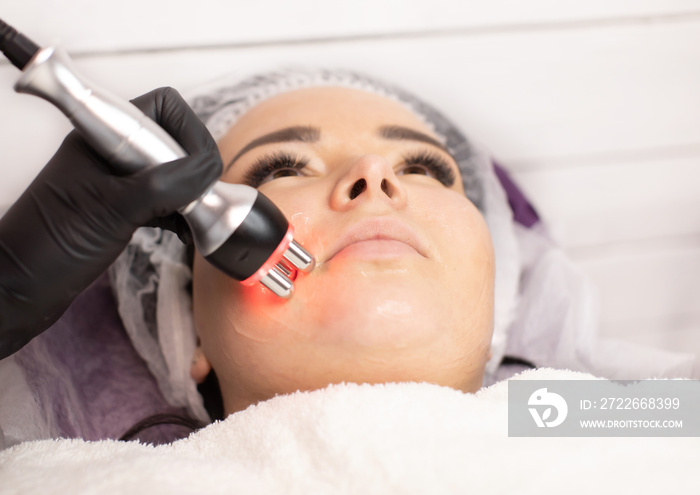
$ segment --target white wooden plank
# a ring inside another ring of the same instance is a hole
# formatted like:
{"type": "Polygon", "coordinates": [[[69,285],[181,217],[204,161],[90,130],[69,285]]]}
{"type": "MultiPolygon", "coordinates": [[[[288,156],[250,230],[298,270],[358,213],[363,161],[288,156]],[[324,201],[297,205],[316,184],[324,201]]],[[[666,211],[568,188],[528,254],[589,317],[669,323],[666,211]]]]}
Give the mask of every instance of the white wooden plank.
{"type": "Polygon", "coordinates": [[[548,226],[550,231],[559,244],[572,250],[616,243],[660,238],[666,236],[683,236],[700,232],[700,146],[696,154],[689,156],[657,158],[628,163],[613,162],[592,166],[585,166],[517,172],[513,175],[548,226]]]}
{"type": "Polygon", "coordinates": [[[507,28],[516,26],[536,28],[541,24],[583,22],[617,19],[635,19],[647,22],[648,18],[698,12],[699,6],[696,0],[589,0],[585,2],[563,2],[556,0],[493,0],[486,2],[475,0],[434,0],[430,2],[398,0],[354,0],[350,2],[332,2],[316,0],[233,2],[226,0],[201,0],[196,3],[158,0],[122,0],[118,2],[97,2],[89,0],[26,0],[18,1],[2,0],[2,15],[4,20],[44,43],[59,38],[73,51],[85,52],[221,45],[383,35],[459,29],[507,28]]]}
{"type": "MultiPolygon", "coordinates": [[[[518,171],[549,167],[604,163],[623,152],[639,159],[647,150],[693,156],[700,142],[700,114],[689,109],[700,108],[700,22],[635,26],[617,26],[585,30],[503,34],[496,36],[440,36],[431,38],[315,44],[241,49],[201,50],[92,57],[77,60],[78,66],[96,82],[126,97],[137,95],[154,87],[167,84],[186,89],[202,81],[237,70],[246,73],[256,69],[298,64],[351,67],[403,85],[441,107],[476,140],[485,144],[507,166],[518,171]]],[[[58,138],[50,135],[46,119],[55,119],[55,111],[42,102],[31,105],[26,97],[18,97],[9,90],[17,74],[10,66],[0,67],[0,130],[0,148],[7,158],[4,167],[0,196],[10,198],[27,178],[12,178],[22,170],[29,170],[49,154],[42,146],[53,151],[58,138]]]]}

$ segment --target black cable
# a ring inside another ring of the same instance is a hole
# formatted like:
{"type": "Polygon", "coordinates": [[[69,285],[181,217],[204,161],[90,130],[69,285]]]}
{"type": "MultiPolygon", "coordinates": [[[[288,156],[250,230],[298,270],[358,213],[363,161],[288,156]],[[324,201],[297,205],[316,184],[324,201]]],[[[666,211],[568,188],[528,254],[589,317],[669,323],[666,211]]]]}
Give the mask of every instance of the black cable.
{"type": "Polygon", "coordinates": [[[203,423],[188,417],[175,414],[155,414],[140,421],[134,425],[118,439],[121,441],[126,441],[130,440],[143,431],[151,427],[164,424],[184,426],[194,431],[205,426],[203,423]]]}
{"type": "Polygon", "coordinates": [[[10,61],[14,65],[21,70],[25,67],[35,54],[39,51],[40,47],[0,19],[0,49],[10,61]]]}
{"type": "Polygon", "coordinates": [[[513,356],[507,356],[507,355],[502,358],[500,365],[522,365],[531,368],[537,368],[537,366],[531,362],[522,358],[517,357],[513,356]]]}

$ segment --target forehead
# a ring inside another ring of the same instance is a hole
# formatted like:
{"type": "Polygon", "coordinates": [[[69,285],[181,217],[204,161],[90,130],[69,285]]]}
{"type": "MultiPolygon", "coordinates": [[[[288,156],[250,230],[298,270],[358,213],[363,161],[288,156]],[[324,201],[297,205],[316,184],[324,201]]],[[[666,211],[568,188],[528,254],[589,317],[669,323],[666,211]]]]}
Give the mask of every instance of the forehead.
{"type": "Polygon", "coordinates": [[[389,98],[373,93],[352,88],[334,87],[316,87],[296,90],[277,95],[258,104],[241,117],[222,140],[221,144],[232,146],[243,143],[263,134],[286,127],[302,125],[320,127],[322,139],[324,132],[353,135],[365,132],[375,133],[379,127],[387,125],[402,125],[437,137],[419,117],[400,103],[389,98]]]}

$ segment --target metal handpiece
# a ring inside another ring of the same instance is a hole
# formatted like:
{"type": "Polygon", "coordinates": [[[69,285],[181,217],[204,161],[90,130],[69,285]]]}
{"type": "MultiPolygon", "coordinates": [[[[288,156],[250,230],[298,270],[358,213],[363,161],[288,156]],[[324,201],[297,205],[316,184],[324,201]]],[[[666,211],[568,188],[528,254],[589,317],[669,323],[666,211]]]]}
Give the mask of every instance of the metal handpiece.
{"type": "MultiPolygon", "coordinates": [[[[180,145],[164,130],[130,103],[101,90],[97,90],[76,72],[68,55],[61,48],[47,47],[39,50],[25,68],[15,87],[16,91],[35,95],[50,101],[64,113],[87,141],[120,172],[128,173],[181,158],[187,155],[180,145]]],[[[196,200],[178,210],[189,224],[196,248],[205,258],[224,245],[249,215],[259,194],[257,190],[245,185],[224,183],[218,180],[211,188],[196,200]]],[[[301,271],[310,271],[314,265],[314,258],[296,242],[292,240],[283,256],[301,271]]],[[[261,281],[281,297],[289,297],[293,285],[287,274],[276,272],[269,277],[262,277],[261,281]]]]}
{"type": "MultiPolygon", "coordinates": [[[[119,171],[128,174],[146,167],[154,166],[186,156],[186,152],[170,135],[131,104],[109,93],[96,89],[79,75],[65,51],[55,47],[48,47],[40,50],[15,84],[15,91],[36,95],[48,100],[60,109],[95,150],[119,171]]],[[[233,196],[241,197],[241,206],[235,210],[233,217],[221,214],[221,210],[229,205],[217,193],[217,183],[201,197],[179,210],[193,228],[191,217],[196,218],[193,231],[195,246],[205,257],[226,241],[231,232],[242,222],[252,206],[250,199],[255,197],[256,191],[246,191],[247,186],[240,186],[233,196]],[[222,221],[227,225],[219,225],[222,221]]]]}

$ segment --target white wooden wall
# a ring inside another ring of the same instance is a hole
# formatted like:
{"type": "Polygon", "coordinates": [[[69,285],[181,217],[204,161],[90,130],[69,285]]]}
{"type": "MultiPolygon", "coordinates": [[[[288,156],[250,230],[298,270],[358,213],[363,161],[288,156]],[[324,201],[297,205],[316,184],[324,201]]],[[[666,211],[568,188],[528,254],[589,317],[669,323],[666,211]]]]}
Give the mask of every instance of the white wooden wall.
{"type": "MultiPolygon", "coordinates": [[[[602,298],[602,334],[671,349],[700,353],[700,0],[447,0],[259,1],[211,0],[188,1],[126,0],[99,2],[85,0],[0,0],[0,17],[42,44],[58,40],[72,53],[80,69],[94,81],[128,98],[165,84],[184,90],[223,74],[294,64],[354,68],[401,84],[442,108],[475,139],[487,145],[527,192],[561,244],[599,286],[602,298]]],[[[0,73],[0,213],[8,207],[52,154],[69,128],[61,115],[44,101],[11,92],[18,72],[3,60],[0,73]]]]}

